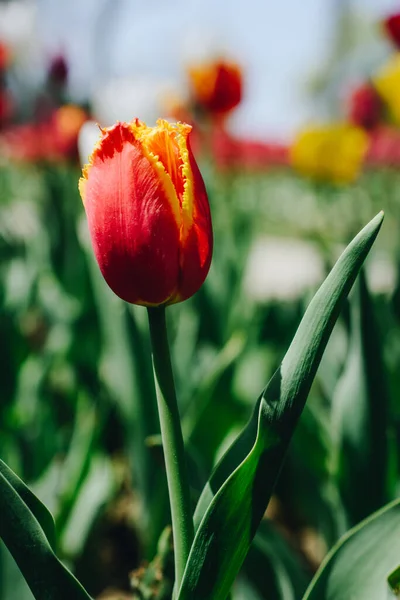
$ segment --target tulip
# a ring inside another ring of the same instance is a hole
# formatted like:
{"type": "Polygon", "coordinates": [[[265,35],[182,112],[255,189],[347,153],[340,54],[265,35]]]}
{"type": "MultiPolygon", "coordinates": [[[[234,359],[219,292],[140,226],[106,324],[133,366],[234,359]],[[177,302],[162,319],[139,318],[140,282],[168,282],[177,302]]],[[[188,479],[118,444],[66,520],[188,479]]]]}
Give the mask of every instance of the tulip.
{"type": "Polygon", "coordinates": [[[360,171],[368,149],[369,141],[368,135],[363,129],[351,125],[338,123],[336,124],[306,129],[299,133],[293,142],[290,153],[293,166],[301,173],[317,180],[323,180],[341,184],[348,183],[354,180],[360,171]]]}
{"type": "Polygon", "coordinates": [[[49,82],[56,85],[63,86],[67,85],[68,75],[68,71],[69,71],[67,62],[65,58],[62,54],[54,56],[49,65],[47,77],[49,82]]]}
{"type": "Polygon", "coordinates": [[[87,217],[93,248],[101,271],[110,288],[125,301],[146,306],[166,305],[182,301],[193,295],[202,284],[209,270],[212,252],[212,230],[209,206],[204,184],[189,144],[190,125],[182,123],[172,124],[160,119],[155,127],[148,127],[137,119],[128,124],[120,122],[104,130],[83,172],[79,186],[87,217]]]}
{"type": "Polygon", "coordinates": [[[372,129],[382,121],[383,113],[383,103],[374,87],[369,83],[365,83],[354,89],[349,99],[348,108],[348,113],[349,121],[354,125],[362,127],[367,130],[372,129]]]}
{"type": "Polygon", "coordinates": [[[189,81],[191,89],[191,93],[196,104],[205,111],[213,115],[223,115],[229,112],[240,103],[242,96],[242,75],[240,67],[236,63],[220,60],[218,61],[202,64],[194,65],[188,69],[189,81]]]}
{"type": "Polygon", "coordinates": [[[386,18],[383,22],[383,27],[385,32],[397,48],[400,49],[400,13],[396,13],[386,18]]]}
{"type": "Polygon", "coordinates": [[[9,65],[10,61],[10,54],[11,54],[9,49],[5,44],[0,41],[0,73],[1,73],[5,72],[9,65]]]}
{"type": "MultiPolygon", "coordinates": [[[[20,125],[11,126],[6,129],[0,139],[3,153],[10,159],[19,161],[34,162],[58,162],[62,160],[77,158],[77,140],[79,131],[88,117],[87,113],[77,105],[65,105],[53,111],[45,121],[37,123],[33,122],[20,125]]],[[[0,124],[1,122],[1,95],[0,97],[0,124]]]]}

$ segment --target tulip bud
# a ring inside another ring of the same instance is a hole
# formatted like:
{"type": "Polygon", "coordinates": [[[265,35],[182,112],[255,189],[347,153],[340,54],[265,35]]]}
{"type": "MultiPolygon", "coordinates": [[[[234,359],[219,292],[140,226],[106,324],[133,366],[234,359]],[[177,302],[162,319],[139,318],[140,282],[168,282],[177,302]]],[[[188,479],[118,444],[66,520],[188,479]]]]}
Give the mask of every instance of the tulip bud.
{"type": "Polygon", "coordinates": [[[104,130],[83,172],[79,187],[87,216],[90,234],[96,258],[106,282],[117,295],[127,302],[148,306],[180,302],[192,296],[202,284],[209,270],[212,252],[212,230],[209,206],[205,186],[191,150],[189,142],[190,126],[182,123],[172,124],[160,119],[155,127],[148,127],[137,119],[130,123],[118,123],[104,130]]]}

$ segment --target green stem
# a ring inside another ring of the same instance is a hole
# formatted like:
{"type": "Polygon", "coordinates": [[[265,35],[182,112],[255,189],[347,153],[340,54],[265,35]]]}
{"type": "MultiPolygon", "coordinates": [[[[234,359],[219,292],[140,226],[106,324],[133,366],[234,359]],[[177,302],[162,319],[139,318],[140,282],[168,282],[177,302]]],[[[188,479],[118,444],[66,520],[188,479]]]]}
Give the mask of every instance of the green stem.
{"type": "Polygon", "coordinates": [[[154,374],[161,431],[167,478],[171,512],[175,559],[175,589],[179,590],[187,560],[194,536],[193,520],[187,476],[183,438],[182,433],[174,383],[165,319],[165,307],[162,306],[148,309],[154,374]]]}

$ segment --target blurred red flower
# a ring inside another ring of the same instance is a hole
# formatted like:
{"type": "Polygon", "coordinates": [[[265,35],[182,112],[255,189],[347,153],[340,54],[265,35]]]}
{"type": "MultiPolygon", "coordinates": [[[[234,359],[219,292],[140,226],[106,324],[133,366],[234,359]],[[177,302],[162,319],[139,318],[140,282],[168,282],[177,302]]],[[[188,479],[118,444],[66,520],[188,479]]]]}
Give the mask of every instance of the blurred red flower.
{"type": "Polygon", "coordinates": [[[400,49],[400,13],[396,13],[391,15],[383,21],[383,26],[386,33],[391,40],[398,49],[400,49]]]}
{"type": "Polygon", "coordinates": [[[66,60],[64,56],[60,54],[56,56],[51,60],[48,71],[48,77],[49,81],[59,85],[65,85],[67,81],[68,77],[68,65],[66,60]]]}
{"type": "Polygon", "coordinates": [[[350,96],[348,104],[348,117],[351,123],[368,130],[373,128],[382,120],[383,106],[382,101],[375,88],[369,83],[365,83],[354,89],[350,96]]]}
{"type": "Polygon", "coordinates": [[[264,170],[269,168],[285,166],[289,165],[289,147],[284,144],[272,141],[260,141],[248,139],[239,139],[234,137],[229,134],[222,128],[215,128],[212,137],[212,150],[213,156],[219,168],[226,169],[236,168],[243,170],[264,170]]]}
{"type": "Polygon", "coordinates": [[[242,71],[238,64],[222,60],[194,65],[190,66],[188,70],[190,89],[193,100],[200,108],[212,115],[223,115],[229,112],[239,104],[242,98],[243,82],[242,71]]]}
{"type": "Polygon", "coordinates": [[[0,130],[2,130],[7,124],[12,116],[13,112],[14,105],[13,100],[10,93],[5,89],[0,89],[0,130]]]}
{"type": "Polygon", "coordinates": [[[4,71],[8,68],[10,62],[11,56],[10,51],[7,45],[0,41],[0,73],[4,71]]]}
{"type": "Polygon", "coordinates": [[[77,139],[80,128],[88,118],[87,113],[80,107],[73,105],[65,105],[52,112],[49,118],[42,122],[36,123],[30,123],[8,127],[4,132],[0,139],[3,154],[11,159],[33,162],[44,161],[59,161],[65,159],[73,159],[77,157],[77,139]]]}

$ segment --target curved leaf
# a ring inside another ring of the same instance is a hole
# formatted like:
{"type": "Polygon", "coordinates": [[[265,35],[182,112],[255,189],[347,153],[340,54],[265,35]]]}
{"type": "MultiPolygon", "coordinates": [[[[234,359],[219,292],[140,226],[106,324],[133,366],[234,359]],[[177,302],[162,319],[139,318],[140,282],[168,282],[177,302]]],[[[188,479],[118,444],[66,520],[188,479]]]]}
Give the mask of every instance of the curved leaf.
{"type": "Polygon", "coordinates": [[[303,600],[343,600],[347,598],[354,600],[371,600],[384,599],[388,597],[389,590],[387,578],[389,573],[397,567],[400,554],[400,500],[396,500],[368,518],[347,533],[330,552],[321,566],[310,585],[303,600]]]}
{"type": "Polygon", "coordinates": [[[90,597],[73,575],[67,570],[55,555],[38,521],[13,487],[0,472],[0,536],[14,558],[34,595],[37,600],[90,600],[90,597]]]}
{"type": "Polygon", "coordinates": [[[267,506],[277,478],[291,437],[307,398],[308,393],[329,337],[343,303],[376,237],[384,218],[381,212],[364,228],[346,249],[311,302],[281,365],[272,378],[259,399],[249,424],[228,451],[212,475],[200,499],[196,512],[197,532],[192,546],[178,598],[182,600],[220,600],[226,597],[248,551],[253,538],[267,506]]]}
{"type": "Polygon", "coordinates": [[[349,348],[345,367],[336,387],[332,404],[332,427],[336,440],[334,447],[335,454],[333,464],[341,493],[349,519],[349,526],[352,526],[382,506],[391,499],[387,490],[388,440],[388,410],[389,402],[381,346],[375,318],[373,302],[369,293],[364,273],[361,271],[360,276],[351,298],[351,327],[349,348]]]}
{"type": "Polygon", "coordinates": [[[14,489],[36,518],[44,532],[52,549],[55,550],[56,546],[56,536],[54,520],[51,514],[44,504],[38,499],[18,476],[0,459],[0,473],[14,489]]]}

